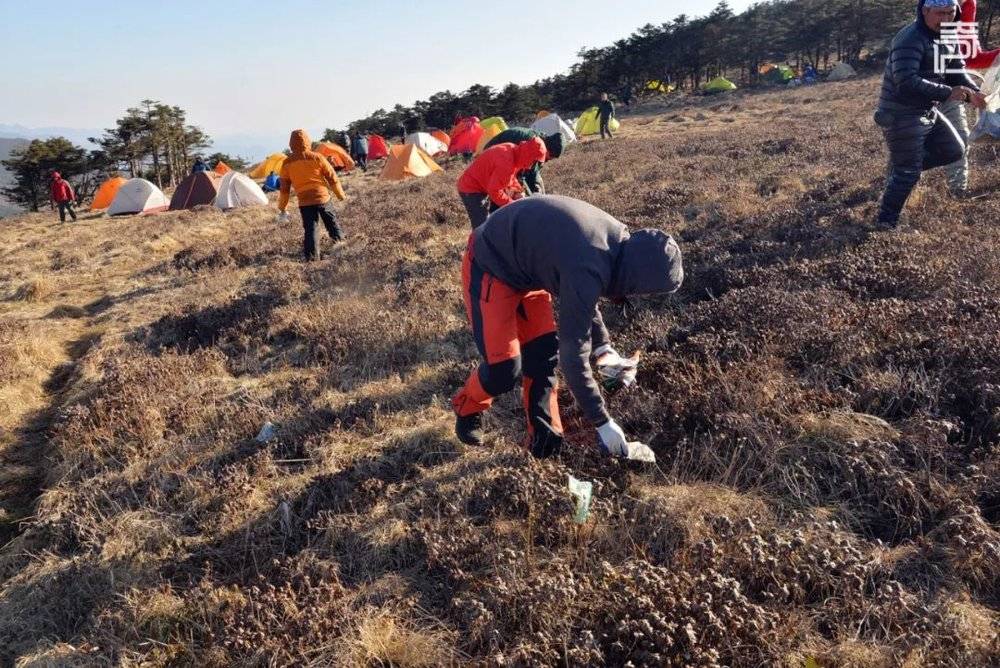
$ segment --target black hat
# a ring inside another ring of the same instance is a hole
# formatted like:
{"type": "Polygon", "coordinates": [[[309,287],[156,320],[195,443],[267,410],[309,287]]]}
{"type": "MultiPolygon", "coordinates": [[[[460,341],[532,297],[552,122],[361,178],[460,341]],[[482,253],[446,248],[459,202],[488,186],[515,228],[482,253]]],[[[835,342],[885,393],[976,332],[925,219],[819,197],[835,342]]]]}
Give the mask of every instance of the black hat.
{"type": "Polygon", "coordinates": [[[565,144],[564,136],[560,133],[555,133],[544,138],[544,143],[546,147],[549,159],[559,158],[563,152],[565,144]]]}

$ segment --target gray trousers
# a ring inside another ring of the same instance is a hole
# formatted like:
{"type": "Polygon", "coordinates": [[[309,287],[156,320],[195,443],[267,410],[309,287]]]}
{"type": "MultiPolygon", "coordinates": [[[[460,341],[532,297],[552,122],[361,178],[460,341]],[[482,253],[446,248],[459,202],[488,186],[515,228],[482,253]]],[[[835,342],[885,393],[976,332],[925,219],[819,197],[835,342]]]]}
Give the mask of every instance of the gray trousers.
{"type": "MultiPolygon", "coordinates": [[[[967,113],[964,104],[956,101],[948,101],[938,105],[938,111],[949,120],[964,143],[967,147],[970,133],[967,118],[967,113]]],[[[946,174],[949,188],[954,192],[959,192],[967,190],[969,173],[968,156],[967,152],[961,159],[944,167],[946,174]]]]}
{"type": "Polygon", "coordinates": [[[471,226],[473,230],[477,228],[485,222],[491,211],[491,205],[485,193],[459,193],[462,202],[469,216],[471,226]]]}

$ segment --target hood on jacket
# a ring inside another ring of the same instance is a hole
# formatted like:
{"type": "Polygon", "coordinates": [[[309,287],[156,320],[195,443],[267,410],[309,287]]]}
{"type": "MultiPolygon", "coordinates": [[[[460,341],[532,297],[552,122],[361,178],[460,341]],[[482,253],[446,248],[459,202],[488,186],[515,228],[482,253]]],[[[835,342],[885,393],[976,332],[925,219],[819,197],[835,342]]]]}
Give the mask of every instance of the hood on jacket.
{"type": "Polygon", "coordinates": [[[56,171],[52,173],[51,178],[53,180],[58,180],[61,178],[61,174],[56,171]]]}
{"type": "Polygon", "coordinates": [[[547,155],[547,150],[543,141],[539,137],[535,137],[530,140],[521,143],[516,146],[515,153],[516,166],[521,169],[526,169],[538,162],[545,162],[547,155]]]}
{"type": "Polygon", "coordinates": [[[553,159],[558,158],[563,154],[565,143],[565,139],[562,133],[555,133],[544,138],[544,141],[547,152],[547,159],[553,159]]]}
{"type": "Polygon", "coordinates": [[[617,262],[608,295],[612,297],[624,297],[629,295],[667,293],[675,292],[680,286],[684,277],[682,256],[679,248],[670,235],[662,231],[653,229],[642,229],[633,233],[623,242],[617,262]]]}
{"type": "Polygon", "coordinates": [[[292,154],[300,157],[306,152],[311,150],[312,142],[307,132],[303,129],[293,130],[290,136],[289,144],[292,154]]]}

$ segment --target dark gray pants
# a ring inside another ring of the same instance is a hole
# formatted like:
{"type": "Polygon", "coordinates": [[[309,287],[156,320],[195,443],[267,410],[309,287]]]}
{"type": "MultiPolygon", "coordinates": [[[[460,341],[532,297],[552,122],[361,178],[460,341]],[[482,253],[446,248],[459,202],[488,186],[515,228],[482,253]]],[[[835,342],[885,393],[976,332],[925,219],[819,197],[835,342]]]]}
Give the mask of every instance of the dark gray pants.
{"type": "Polygon", "coordinates": [[[610,123],[610,117],[606,117],[600,116],[600,128],[601,138],[604,139],[606,134],[608,138],[613,138],[609,125],[610,123]]]}
{"type": "Polygon", "coordinates": [[[889,151],[889,173],[879,212],[878,223],[895,225],[908,198],[918,182],[922,171],[951,164],[963,158],[966,151],[966,145],[950,122],[934,109],[925,114],[900,112],[876,112],[875,121],[882,129],[889,151]]]}
{"type": "Polygon", "coordinates": [[[61,222],[65,222],[67,213],[69,214],[74,222],[78,219],[74,210],[72,201],[68,201],[66,202],[58,202],[57,205],[61,222]]]}
{"type": "Polygon", "coordinates": [[[485,222],[493,208],[487,197],[484,193],[459,193],[462,202],[469,216],[472,229],[476,229],[485,222]]]}
{"type": "Polygon", "coordinates": [[[321,220],[331,238],[335,241],[343,241],[343,236],[337,222],[336,214],[331,202],[325,204],[299,207],[303,223],[304,231],[304,238],[303,251],[306,261],[320,260],[319,243],[319,232],[316,224],[321,220]]]}

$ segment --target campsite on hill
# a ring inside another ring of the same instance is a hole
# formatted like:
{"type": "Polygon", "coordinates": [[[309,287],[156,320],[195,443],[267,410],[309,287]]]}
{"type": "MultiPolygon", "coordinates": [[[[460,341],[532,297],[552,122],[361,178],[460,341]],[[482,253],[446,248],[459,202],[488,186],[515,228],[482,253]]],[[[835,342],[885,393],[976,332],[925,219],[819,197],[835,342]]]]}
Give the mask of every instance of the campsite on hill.
{"type": "Polygon", "coordinates": [[[909,205],[910,227],[896,232],[872,231],[886,158],[869,110],[880,80],[872,77],[812,87],[746,91],[641,107],[626,118],[614,141],[586,140],[544,169],[550,190],[590,201],[632,227],[653,226],[673,233],[683,249],[687,277],[679,293],[603,309],[621,351],[643,351],[637,386],[609,400],[623,427],[656,450],[656,466],[601,458],[571,398],[563,403],[568,444],[560,461],[536,461],[521,447],[518,400],[507,395],[487,417],[495,437],[482,449],[457,442],[448,399],[477,355],[467,329],[458,273],[469,224],[454,191],[462,159],[442,160],[443,172],[397,184],[356,170],[342,178],[349,200],[338,209],[349,238],[311,265],[299,261],[300,228],[275,223],[273,205],[223,213],[211,206],[126,219],[83,214],[72,235],[47,236],[53,214],[26,214],[0,225],[0,358],[3,510],[7,514],[0,555],[0,663],[7,665],[558,665],[797,666],[996,665],[1000,597],[1000,365],[1000,229],[996,225],[1000,173],[989,146],[974,146],[973,198],[957,202],[936,195],[942,176],[930,175],[909,205]],[[577,525],[567,476],[594,482],[589,520],[577,525]]]}

